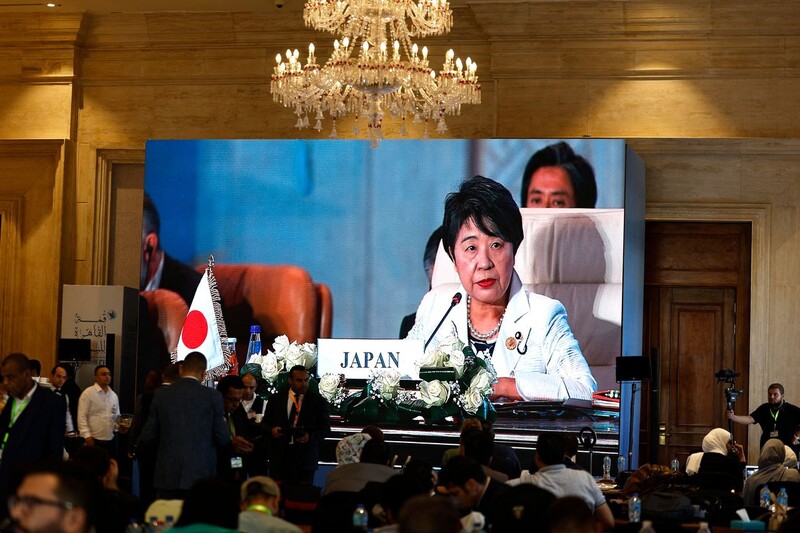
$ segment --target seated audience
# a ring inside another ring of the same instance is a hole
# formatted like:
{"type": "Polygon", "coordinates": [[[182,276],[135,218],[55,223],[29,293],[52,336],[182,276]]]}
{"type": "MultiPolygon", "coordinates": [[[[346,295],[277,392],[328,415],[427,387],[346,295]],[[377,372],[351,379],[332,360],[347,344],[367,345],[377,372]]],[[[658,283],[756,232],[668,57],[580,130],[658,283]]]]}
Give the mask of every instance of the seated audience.
{"type": "Polygon", "coordinates": [[[494,480],[504,483],[509,479],[507,475],[501,472],[495,470],[491,467],[494,444],[494,438],[493,434],[482,429],[473,428],[461,433],[461,454],[477,461],[483,468],[485,473],[494,480]]]}
{"type": "Polygon", "coordinates": [[[573,433],[564,433],[565,443],[565,451],[564,464],[569,468],[574,469],[587,470],[576,463],[577,455],[579,444],[577,435],[573,433]]]}
{"type": "Polygon", "coordinates": [[[96,479],[75,465],[55,461],[41,464],[24,475],[14,494],[7,499],[13,531],[23,531],[29,533],[87,533],[95,531],[98,507],[101,501],[100,494],[102,489],[96,479]]]}
{"type": "Polygon", "coordinates": [[[715,428],[704,437],[702,446],[703,452],[698,471],[704,485],[713,485],[717,486],[723,484],[738,493],[742,491],[744,470],[746,463],[743,448],[740,444],[732,443],[730,432],[721,428],[715,428]]]}
{"type": "Polygon", "coordinates": [[[748,477],[744,484],[743,497],[745,505],[757,506],[759,502],[759,491],[761,486],[767,483],[775,481],[786,481],[795,482],[800,481],[800,472],[795,468],[789,468],[785,467],[786,447],[780,439],[769,439],[762,448],[758,462],[758,470],[748,477]]]}
{"type": "Polygon", "coordinates": [[[443,496],[428,496],[423,495],[413,497],[402,507],[398,520],[400,533],[460,533],[462,529],[457,504],[454,498],[443,496]]]}
{"type": "MultiPolygon", "coordinates": [[[[510,480],[519,477],[521,470],[521,465],[517,455],[512,447],[494,441],[491,465],[492,469],[507,475],[510,480]]],[[[463,421],[461,428],[462,436],[465,431],[476,428],[485,430],[489,432],[493,435],[492,425],[487,422],[482,422],[476,418],[468,418],[463,421]]],[[[441,465],[444,466],[451,458],[461,454],[461,446],[458,448],[452,448],[445,451],[443,455],[441,465]]]]}
{"type": "Polygon", "coordinates": [[[487,476],[480,464],[473,459],[463,456],[457,456],[452,459],[441,469],[439,477],[439,486],[444,493],[454,496],[458,499],[465,514],[476,511],[485,517],[487,527],[490,528],[494,520],[496,507],[509,490],[508,486],[494,480],[487,476]]]}
{"type": "Polygon", "coordinates": [[[368,482],[376,482],[383,483],[397,473],[388,464],[391,459],[391,453],[388,444],[383,441],[369,439],[363,447],[360,457],[360,462],[347,464],[339,466],[330,472],[326,480],[322,495],[338,492],[357,492],[363,489],[368,482]]]}
{"type": "Polygon", "coordinates": [[[410,457],[402,469],[403,474],[414,478],[419,483],[426,493],[430,494],[432,493],[437,481],[437,475],[430,464],[422,460],[410,457]]]}
{"type": "Polygon", "coordinates": [[[103,487],[102,496],[97,518],[98,529],[102,531],[123,533],[131,520],[139,521],[142,517],[142,509],[137,499],[132,495],[121,490],[118,485],[119,468],[116,460],[110,457],[107,451],[102,448],[85,446],[78,449],[71,458],[71,462],[92,475],[103,487]]]}
{"type": "Polygon", "coordinates": [[[519,479],[512,480],[507,483],[512,486],[524,483],[529,483],[549,491],[557,497],[572,496],[577,496],[584,500],[589,507],[594,510],[596,519],[606,528],[611,529],[614,525],[614,519],[605,498],[591,474],[585,471],[567,468],[563,463],[564,457],[564,437],[562,433],[546,433],[539,436],[534,460],[538,470],[534,475],[525,470],[519,479]]]}
{"type": "Polygon", "coordinates": [[[375,506],[379,511],[380,517],[385,526],[374,529],[374,533],[395,533],[399,531],[399,526],[398,522],[401,509],[406,502],[415,496],[428,494],[425,488],[415,479],[411,476],[403,474],[399,474],[393,476],[386,481],[381,488],[379,498],[379,506],[375,506]]]}
{"type": "Polygon", "coordinates": [[[344,437],[337,443],[336,450],[336,457],[338,466],[342,466],[348,464],[359,463],[361,452],[365,444],[371,439],[370,435],[366,434],[362,432],[349,435],[344,437]]]}
{"type": "Polygon", "coordinates": [[[217,478],[206,478],[198,481],[189,489],[183,504],[181,514],[172,531],[176,533],[234,533],[238,525],[239,495],[233,483],[217,478]]]}
{"type": "Polygon", "coordinates": [[[238,520],[238,528],[241,533],[260,533],[265,532],[300,533],[301,529],[294,525],[278,517],[279,504],[281,496],[280,489],[275,481],[266,476],[256,476],[247,480],[241,487],[241,509],[238,520]]]}
{"type": "Polygon", "coordinates": [[[595,533],[597,529],[596,519],[592,511],[585,503],[582,499],[574,496],[567,496],[556,500],[550,507],[548,514],[549,533],[595,533]]]}
{"type": "Polygon", "coordinates": [[[493,526],[495,531],[526,531],[531,529],[531,524],[541,524],[550,506],[556,499],[554,495],[547,490],[528,484],[511,487],[505,497],[499,502],[493,526]]]}

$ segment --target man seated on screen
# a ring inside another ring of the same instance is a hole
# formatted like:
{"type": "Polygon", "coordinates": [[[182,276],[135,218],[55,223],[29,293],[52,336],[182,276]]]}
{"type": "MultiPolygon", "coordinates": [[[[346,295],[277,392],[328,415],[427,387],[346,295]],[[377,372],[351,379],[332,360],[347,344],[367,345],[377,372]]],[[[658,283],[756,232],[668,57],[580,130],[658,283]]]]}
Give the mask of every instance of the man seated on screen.
{"type": "Polygon", "coordinates": [[[431,342],[428,350],[435,349],[437,343],[455,336],[493,367],[498,377],[491,399],[542,400],[590,399],[597,386],[568,323],[565,308],[559,301],[526,290],[514,268],[515,255],[523,237],[522,218],[511,194],[503,185],[482,176],[476,176],[463,182],[458,192],[449,194],[446,199],[443,226],[443,243],[461,282],[457,293],[465,298],[455,298],[450,290],[437,288],[425,295],[418,309],[416,322],[408,337],[431,342]],[[446,312],[448,318],[436,329],[446,312]]]}
{"type": "Polygon", "coordinates": [[[190,307],[202,275],[187,265],[183,264],[166,254],[161,246],[159,235],[160,229],[160,219],[157,208],[147,193],[145,193],[143,211],[142,244],[141,248],[142,254],[140,270],[140,290],[168,289],[180,295],[190,307]]]}

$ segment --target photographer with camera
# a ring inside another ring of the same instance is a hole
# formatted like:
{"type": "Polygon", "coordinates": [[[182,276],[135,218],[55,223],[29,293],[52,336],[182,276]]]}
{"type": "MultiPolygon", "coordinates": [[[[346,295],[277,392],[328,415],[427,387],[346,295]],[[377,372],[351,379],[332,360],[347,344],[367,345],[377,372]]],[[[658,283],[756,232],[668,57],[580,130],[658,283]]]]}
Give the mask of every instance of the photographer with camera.
{"type": "Polygon", "coordinates": [[[762,434],[759,447],[763,447],[767,440],[774,438],[780,439],[784,444],[797,450],[800,439],[800,408],[785,401],[783,384],[774,383],[768,386],[768,402],[761,405],[749,415],[736,415],[730,407],[727,412],[727,418],[735,423],[744,424],[759,424],[762,430],[762,434]]]}

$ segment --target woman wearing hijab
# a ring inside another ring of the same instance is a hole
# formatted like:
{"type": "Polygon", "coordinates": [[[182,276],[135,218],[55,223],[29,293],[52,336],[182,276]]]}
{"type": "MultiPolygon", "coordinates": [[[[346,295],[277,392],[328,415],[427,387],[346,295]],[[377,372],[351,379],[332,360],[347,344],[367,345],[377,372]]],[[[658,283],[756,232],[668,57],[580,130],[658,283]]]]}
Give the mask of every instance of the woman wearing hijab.
{"type": "Polygon", "coordinates": [[[744,485],[743,498],[746,505],[758,505],[760,487],[768,482],[779,481],[795,482],[800,481],[800,474],[795,467],[789,468],[785,467],[786,449],[782,441],[778,439],[769,439],[762,448],[758,463],[758,471],[749,476],[744,485]]]}
{"type": "Polygon", "coordinates": [[[715,428],[704,437],[702,445],[703,453],[697,473],[709,479],[714,479],[722,475],[730,477],[730,486],[738,492],[742,491],[743,481],[743,474],[746,463],[742,445],[732,442],[730,432],[721,428],[715,428]]]}

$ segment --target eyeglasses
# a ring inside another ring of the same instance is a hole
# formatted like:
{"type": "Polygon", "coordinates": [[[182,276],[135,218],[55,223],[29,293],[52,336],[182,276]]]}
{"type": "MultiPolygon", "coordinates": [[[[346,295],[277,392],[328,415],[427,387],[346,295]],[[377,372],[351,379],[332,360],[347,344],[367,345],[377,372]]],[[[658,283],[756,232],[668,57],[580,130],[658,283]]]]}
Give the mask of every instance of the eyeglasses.
{"type": "Polygon", "coordinates": [[[74,507],[72,502],[65,502],[45,500],[34,496],[21,496],[13,495],[8,498],[8,506],[10,510],[17,506],[21,506],[30,509],[36,506],[52,506],[60,508],[64,510],[70,510],[74,507]]]}

